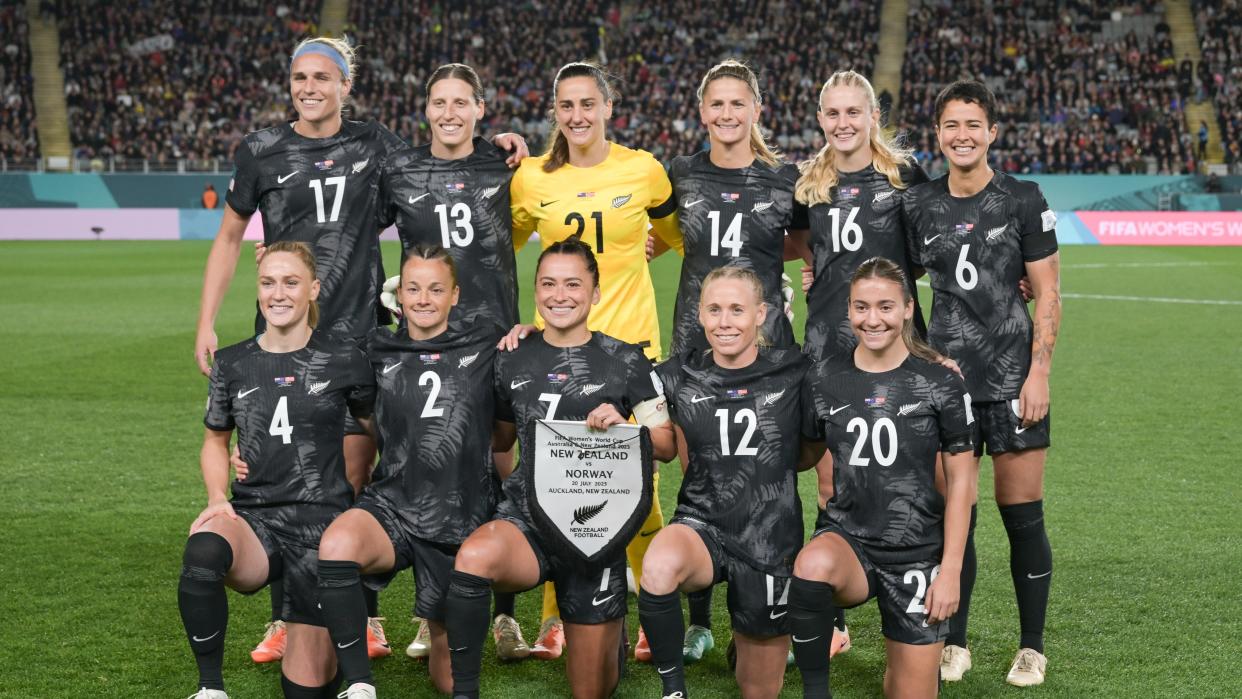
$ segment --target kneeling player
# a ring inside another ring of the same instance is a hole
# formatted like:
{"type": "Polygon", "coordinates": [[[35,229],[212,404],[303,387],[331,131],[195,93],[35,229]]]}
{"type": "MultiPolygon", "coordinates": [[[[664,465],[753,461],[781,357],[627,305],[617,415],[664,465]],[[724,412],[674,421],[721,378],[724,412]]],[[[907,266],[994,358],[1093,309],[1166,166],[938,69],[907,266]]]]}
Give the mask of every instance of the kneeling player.
{"type": "Polygon", "coordinates": [[[372,480],[354,506],[334,521],[320,542],[319,593],[324,619],[333,640],[350,699],[364,699],[376,696],[365,645],[366,613],[361,582],[364,576],[369,587],[381,588],[400,570],[413,566],[416,583],[416,614],[430,621],[430,672],[438,690],[449,692],[451,681],[445,633],[445,600],[454,558],[464,537],[492,516],[497,494],[489,440],[476,438],[493,430],[492,376],[496,342],[504,331],[497,325],[449,323],[449,312],[458,295],[455,267],[446,250],[437,246],[416,246],[406,252],[397,297],[408,324],[395,332],[382,327],[371,334],[368,351],[378,389],[375,421],[382,456],[372,480]]]}
{"type": "Polygon", "coordinates": [[[318,285],[313,254],[304,243],[281,242],[270,246],[258,270],[259,308],[267,324],[264,334],[218,352],[212,369],[201,464],[210,504],[193,522],[186,545],[178,593],[181,616],[200,671],[198,699],[224,699],[222,667],[228,610],[225,586],[251,594],[274,580],[283,579],[283,617],[288,623],[288,645],[282,661],[282,685],[285,697],[316,698],[336,694],[335,665],[329,638],[316,605],[315,582],[318,540],[326,527],[352,500],[352,489],[345,477],[343,442],[346,407],[364,426],[368,425],[374,398],[374,379],[366,358],[353,342],[316,332],[318,285]],[[241,457],[250,467],[245,478],[232,484],[232,498],[228,498],[229,440],[237,429],[241,457]]]}
{"type": "Polygon", "coordinates": [[[912,319],[914,307],[906,277],[898,265],[883,258],[871,258],[856,271],[850,285],[849,314],[859,344],[851,356],[821,360],[809,374],[807,431],[821,433],[832,447],[833,496],[820,517],[815,535],[797,557],[789,598],[789,617],[795,656],[803,676],[805,697],[830,697],[828,652],[836,606],[853,607],[877,597],[888,658],[884,684],[887,697],[931,697],[937,694],[939,661],[950,618],[959,604],[959,579],[974,489],[969,399],[962,379],[938,364],[940,357],[915,337],[912,319]],[[946,479],[946,495],[936,491],[936,454],[942,454],[946,479]]]}
{"type": "Polygon", "coordinates": [[[753,270],[727,265],[708,273],[702,285],[699,317],[710,351],[688,350],[660,366],[659,371],[680,445],[689,458],[673,521],[655,539],[644,559],[645,579],[639,598],[640,619],[647,633],[666,697],[686,697],[682,647],[684,625],[678,592],[696,592],[728,581],[728,600],[737,651],[736,675],[743,698],[777,697],[781,689],[789,644],[785,622],[787,590],[793,560],[803,540],[802,508],[797,488],[797,470],[812,468],[824,453],[823,443],[802,441],[802,385],[810,361],[796,348],[761,349],[759,333],[767,313],[763,284],[753,270]]]}
{"type": "MultiPolygon", "coordinates": [[[[640,348],[587,329],[590,308],[599,301],[598,267],[590,248],[575,237],[548,245],[538,260],[534,304],[547,325],[543,333],[534,333],[510,353],[499,356],[496,372],[497,414],[510,442],[537,419],[582,420],[592,429],[603,430],[626,421],[631,416],[650,429],[654,457],[666,462],[675,454],[674,438],[654,371],[640,348]]],[[[556,582],[556,598],[564,620],[569,655],[568,674],[573,697],[609,697],[617,686],[624,648],[621,624],[626,613],[626,581],[624,557],[591,566],[555,555],[533,525],[521,471],[504,481],[505,496],[496,518],[473,533],[458,552],[447,610],[449,643],[453,649],[453,697],[478,698],[482,646],[488,625],[488,601],[491,587],[504,591],[523,591],[549,580],[556,582]]],[[[531,464],[533,445],[522,443],[522,463],[531,464]]]]}

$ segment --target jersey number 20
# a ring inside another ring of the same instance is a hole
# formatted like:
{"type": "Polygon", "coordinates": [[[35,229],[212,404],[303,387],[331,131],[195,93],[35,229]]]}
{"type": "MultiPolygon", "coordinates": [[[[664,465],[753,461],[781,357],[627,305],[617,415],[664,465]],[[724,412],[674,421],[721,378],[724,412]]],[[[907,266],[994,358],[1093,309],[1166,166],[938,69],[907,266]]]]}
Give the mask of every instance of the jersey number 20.
{"type": "Polygon", "coordinates": [[[848,464],[855,466],[867,466],[871,463],[869,459],[860,455],[870,433],[871,451],[877,462],[883,466],[890,466],[895,462],[897,451],[897,434],[895,424],[892,419],[885,417],[879,418],[871,428],[863,417],[855,417],[849,421],[845,429],[852,433],[857,431],[857,437],[848,464]],[[887,449],[886,451],[880,433],[887,433],[887,449]]]}

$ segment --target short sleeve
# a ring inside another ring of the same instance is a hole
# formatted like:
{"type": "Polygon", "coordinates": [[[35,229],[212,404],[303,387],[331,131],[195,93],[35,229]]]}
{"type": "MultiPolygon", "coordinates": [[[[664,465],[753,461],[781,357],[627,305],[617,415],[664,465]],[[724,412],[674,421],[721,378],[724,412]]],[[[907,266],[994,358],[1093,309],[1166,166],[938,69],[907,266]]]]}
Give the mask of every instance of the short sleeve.
{"type": "Polygon", "coordinates": [[[788,225],[789,230],[805,230],[810,228],[809,217],[809,208],[803,203],[795,199],[793,202],[790,224],[788,225]]]}
{"type": "Polygon", "coordinates": [[[815,442],[821,442],[825,439],[823,427],[818,414],[815,385],[817,372],[813,370],[806,372],[800,385],[800,399],[802,407],[802,424],[801,429],[804,439],[815,442]]]}
{"type": "Polygon", "coordinates": [[[508,366],[513,352],[498,351],[496,355],[493,377],[494,411],[494,419],[504,422],[515,423],[515,417],[512,402],[512,391],[508,382],[508,366]]]}
{"type": "Polygon", "coordinates": [[[350,385],[346,397],[346,402],[351,415],[357,419],[364,419],[369,418],[373,415],[377,392],[374,371],[368,359],[361,349],[352,349],[350,353],[350,364],[348,372],[350,379],[350,385]]]}
{"type": "Polygon", "coordinates": [[[649,218],[653,220],[666,218],[676,212],[677,204],[670,178],[664,167],[652,156],[648,154],[646,158],[648,171],[647,175],[649,198],[647,207],[649,218]]]}
{"type": "Polygon", "coordinates": [[[236,428],[232,413],[231,395],[228,386],[227,369],[224,362],[217,358],[212,367],[209,380],[209,394],[204,419],[204,425],[209,429],[217,431],[230,431],[236,428]]]}
{"type": "Polygon", "coordinates": [[[913,197],[907,192],[902,197],[902,204],[900,214],[901,227],[904,234],[909,264],[913,267],[924,267],[921,257],[918,241],[919,235],[917,228],[917,217],[914,211],[913,197]]]}
{"type": "Polygon", "coordinates": [[[247,140],[243,140],[236,148],[234,162],[234,171],[226,198],[226,204],[241,216],[251,216],[258,208],[261,194],[259,184],[260,171],[258,162],[253,155],[247,140]]]}
{"type": "Polygon", "coordinates": [[[377,219],[378,227],[384,229],[396,223],[397,210],[396,201],[393,196],[393,181],[396,176],[390,170],[384,170],[379,180],[377,219]]]}
{"type": "Polygon", "coordinates": [[[680,365],[678,359],[669,359],[657,366],[653,371],[653,381],[658,381],[659,390],[665,397],[670,419],[677,423],[678,419],[676,397],[680,379],[680,365]]]}
{"type": "Polygon", "coordinates": [[[527,159],[516,171],[510,182],[511,215],[512,219],[512,238],[515,250],[520,250],[530,238],[536,227],[536,221],[531,212],[531,208],[527,199],[527,188],[525,180],[535,161],[527,159]]]}
{"type": "Polygon", "coordinates": [[[970,404],[970,398],[963,380],[954,374],[948,374],[936,387],[935,399],[938,416],[938,424],[940,440],[940,450],[953,454],[969,451],[974,449],[972,433],[973,414],[970,404]]]}
{"type": "Polygon", "coordinates": [[[1049,207],[1039,187],[1033,183],[1029,183],[1029,189],[1021,193],[1020,204],[1021,245],[1024,261],[1033,262],[1048,257],[1058,250],[1056,235],[1057,216],[1049,207]]]}
{"type": "Polygon", "coordinates": [[[626,411],[632,411],[633,407],[662,394],[662,383],[649,360],[638,346],[633,346],[627,363],[629,376],[626,389],[626,411]]]}

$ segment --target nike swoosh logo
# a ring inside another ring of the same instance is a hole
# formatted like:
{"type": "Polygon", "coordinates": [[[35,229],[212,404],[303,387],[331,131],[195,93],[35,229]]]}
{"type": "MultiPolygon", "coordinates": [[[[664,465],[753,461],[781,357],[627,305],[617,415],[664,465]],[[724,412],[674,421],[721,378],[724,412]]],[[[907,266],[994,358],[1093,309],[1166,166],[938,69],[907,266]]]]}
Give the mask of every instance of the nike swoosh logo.
{"type": "Polygon", "coordinates": [[[397,363],[389,366],[385,366],[381,373],[387,374],[398,367],[401,366],[402,362],[397,363]]]}
{"type": "Polygon", "coordinates": [[[699,199],[692,202],[685,204],[685,208],[690,208],[705,200],[703,199],[699,199]]]}
{"type": "Polygon", "coordinates": [[[344,644],[337,643],[337,649],[344,649],[348,648],[357,643],[361,639],[357,638],[352,641],[348,643],[344,644]]]}
{"type": "Polygon", "coordinates": [[[1028,428],[1025,428],[1020,425],[1019,425],[1015,427],[1015,435],[1019,435],[1025,432],[1028,428]]]}
{"type": "Polygon", "coordinates": [[[662,675],[671,673],[675,671],[677,667],[672,667],[667,669],[661,668],[657,668],[659,674],[663,674],[662,675]]]}
{"type": "Polygon", "coordinates": [[[205,642],[210,640],[221,633],[219,630],[218,631],[209,636],[204,638],[200,638],[192,635],[192,640],[196,642],[205,642]]]}
{"type": "Polygon", "coordinates": [[[834,408],[830,408],[829,414],[832,416],[843,410],[852,404],[847,404],[842,406],[834,408]]]}
{"type": "Polygon", "coordinates": [[[407,199],[409,204],[413,204],[424,198],[430,194],[429,192],[416,197],[411,196],[407,199]]]}
{"type": "Polygon", "coordinates": [[[928,245],[933,241],[940,237],[941,237],[942,234],[937,234],[937,235],[930,238],[925,237],[924,240],[924,246],[928,245]]]}
{"type": "Polygon", "coordinates": [[[243,392],[239,390],[238,395],[238,399],[244,398],[247,395],[256,391],[260,387],[256,387],[249,390],[243,392]]]}
{"type": "Polygon", "coordinates": [[[816,640],[822,636],[817,636],[805,639],[801,639],[795,636],[792,637],[792,641],[796,643],[808,643],[816,640]]]}
{"type": "Polygon", "coordinates": [[[525,380],[520,382],[516,381],[511,382],[511,390],[516,389],[530,382],[532,380],[525,380]]]}
{"type": "Polygon", "coordinates": [[[598,598],[598,596],[593,597],[592,602],[593,606],[598,606],[603,604],[607,602],[616,596],[615,593],[602,599],[602,600],[598,598]]]}
{"type": "Polygon", "coordinates": [[[541,199],[540,203],[540,207],[546,207],[557,202],[558,200],[554,200],[546,202],[543,202],[541,199]]]}
{"type": "Polygon", "coordinates": [[[283,176],[278,176],[277,180],[278,184],[283,184],[283,183],[298,173],[296,171],[283,176]]]}
{"type": "Polygon", "coordinates": [[[1039,575],[1033,575],[1028,573],[1027,576],[1028,579],[1037,579],[1045,577],[1050,575],[1052,571],[1051,570],[1039,575]]]}
{"type": "Polygon", "coordinates": [[[451,653],[452,652],[458,653],[466,651],[468,647],[462,647],[458,648],[455,648],[451,649],[451,653]]]}
{"type": "Polygon", "coordinates": [[[701,397],[696,395],[692,397],[692,404],[696,404],[700,402],[714,398],[714,396],[703,396],[701,397]]]}
{"type": "Polygon", "coordinates": [[[649,531],[640,532],[639,536],[645,538],[653,535],[659,532],[661,528],[657,528],[649,531]]]}
{"type": "Polygon", "coordinates": [[[774,611],[770,613],[770,619],[774,620],[784,616],[787,614],[787,611],[783,611],[778,613],[774,611]]]}

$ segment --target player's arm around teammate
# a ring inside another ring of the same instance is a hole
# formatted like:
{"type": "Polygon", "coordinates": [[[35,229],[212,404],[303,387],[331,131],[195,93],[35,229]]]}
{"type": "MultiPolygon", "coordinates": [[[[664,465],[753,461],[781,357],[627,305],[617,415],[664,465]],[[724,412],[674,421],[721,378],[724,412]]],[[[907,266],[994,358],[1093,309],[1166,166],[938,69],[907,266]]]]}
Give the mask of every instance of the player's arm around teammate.
{"type": "Polygon", "coordinates": [[[812,539],[797,556],[789,600],[790,631],[806,697],[830,697],[828,644],[836,606],[854,607],[873,597],[878,598],[888,659],[883,688],[887,697],[922,698],[936,696],[940,656],[949,618],[959,605],[959,578],[975,486],[968,398],[962,380],[938,364],[939,356],[915,336],[912,320],[914,307],[904,272],[890,260],[875,257],[857,269],[850,286],[850,320],[860,343],[851,356],[828,358],[817,363],[807,379],[807,429],[825,435],[831,449],[823,458],[833,462],[834,491],[812,539]],[[948,487],[943,497],[935,487],[938,454],[942,457],[948,487]]]}
{"type": "Polygon", "coordinates": [[[264,335],[222,350],[212,372],[201,465],[210,503],[190,526],[178,593],[182,619],[199,668],[200,699],[224,698],[221,670],[228,613],[225,585],[247,594],[283,577],[288,643],[282,664],[282,686],[286,697],[318,697],[335,692],[335,659],[314,598],[317,534],[350,502],[352,491],[345,479],[341,439],[346,405],[362,424],[369,424],[375,383],[363,354],[346,339],[334,339],[315,331],[319,288],[312,251],[300,242],[275,244],[259,269],[259,307],[267,323],[264,335]],[[253,466],[245,479],[234,483],[229,497],[229,440],[237,430],[243,455],[253,466]]]}

